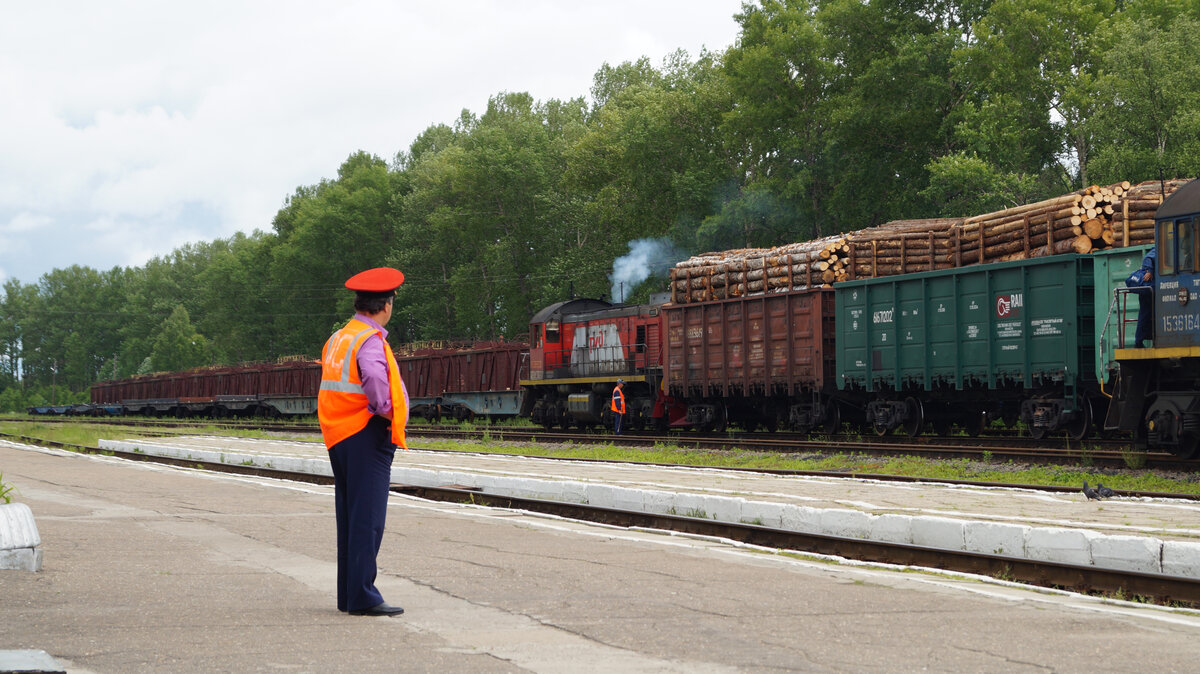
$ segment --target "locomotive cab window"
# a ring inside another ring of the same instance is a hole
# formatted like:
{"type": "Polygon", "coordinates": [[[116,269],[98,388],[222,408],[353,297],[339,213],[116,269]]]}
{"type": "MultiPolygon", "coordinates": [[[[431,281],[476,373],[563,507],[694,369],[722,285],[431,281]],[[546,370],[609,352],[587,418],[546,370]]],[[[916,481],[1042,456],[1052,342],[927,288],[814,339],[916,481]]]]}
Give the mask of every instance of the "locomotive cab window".
{"type": "Polygon", "coordinates": [[[1193,272],[1197,270],[1196,263],[1197,257],[1196,244],[1197,246],[1196,220],[1189,218],[1176,220],[1176,234],[1178,243],[1177,272],[1193,272]]]}
{"type": "Polygon", "coordinates": [[[560,341],[559,332],[560,323],[556,320],[548,320],[545,325],[545,338],[546,342],[554,342],[556,343],[560,341]]]}
{"type": "Polygon", "coordinates": [[[1158,272],[1159,276],[1176,274],[1175,237],[1175,223],[1170,221],[1159,222],[1158,243],[1159,250],[1158,261],[1158,272]]]}

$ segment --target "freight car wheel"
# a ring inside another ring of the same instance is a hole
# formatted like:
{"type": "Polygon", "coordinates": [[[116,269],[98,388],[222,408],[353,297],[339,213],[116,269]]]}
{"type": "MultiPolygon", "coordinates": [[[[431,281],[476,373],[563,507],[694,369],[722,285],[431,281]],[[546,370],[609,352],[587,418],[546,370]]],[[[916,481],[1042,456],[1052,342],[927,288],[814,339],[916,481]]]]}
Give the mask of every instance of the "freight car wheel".
{"type": "Polygon", "coordinates": [[[1068,437],[1074,441],[1080,441],[1090,435],[1092,428],[1092,424],[1091,401],[1084,399],[1081,406],[1081,411],[1074,420],[1068,424],[1067,429],[1068,437]]]}
{"type": "Polygon", "coordinates": [[[1181,438],[1177,454],[1181,460],[1188,460],[1196,458],[1200,455],[1200,436],[1187,434],[1181,438]]]}
{"type": "Polygon", "coordinates": [[[943,437],[949,436],[951,434],[953,426],[952,422],[948,419],[944,418],[938,418],[931,421],[932,426],[936,434],[943,437]]]}
{"type": "Polygon", "coordinates": [[[977,437],[981,434],[986,423],[986,416],[982,411],[975,413],[968,413],[965,418],[963,425],[965,430],[970,437],[977,437]]]}
{"type": "Polygon", "coordinates": [[[728,425],[728,415],[724,405],[716,405],[715,419],[713,420],[711,431],[719,433],[725,431],[728,425]]]}
{"type": "Polygon", "coordinates": [[[823,423],[823,427],[826,434],[832,435],[837,433],[840,429],[842,424],[840,409],[836,403],[830,405],[829,410],[823,423]]]}
{"type": "Polygon", "coordinates": [[[924,412],[922,404],[914,398],[909,397],[905,401],[905,405],[908,416],[904,423],[904,427],[906,434],[910,437],[915,437],[921,434],[924,426],[924,412]]]}
{"type": "Polygon", "coordinates": [[[1047,430],[1045,427],[1035,426],[1029,426],[1029,432],[1031,437],[1036,440],[1040,440],[1044,438],[1047,434],[1047,430]]]}

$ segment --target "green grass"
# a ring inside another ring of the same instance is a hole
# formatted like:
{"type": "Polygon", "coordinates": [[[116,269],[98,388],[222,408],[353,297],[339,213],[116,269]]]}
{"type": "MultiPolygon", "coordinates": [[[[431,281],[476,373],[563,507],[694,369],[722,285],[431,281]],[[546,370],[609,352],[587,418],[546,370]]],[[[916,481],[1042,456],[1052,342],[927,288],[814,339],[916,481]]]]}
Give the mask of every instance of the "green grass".
{"type": "MultiPolygon", "coordinates": [[[[241,430],[221,428],[201,422],[187,428],[154,428],[120,427],[83,421],[68,423],[47,423],[35,420],[6,418],[0,417],[0,433],[4,433],[97,448],[99,439],[128,439],[177,435],[220,435],[238,437],[278,438],[282,435],[276,431],[241,430]]],[[[313,437],[298,435],[294,437],[313,437]]]]}
{"type": "Polygon", "coordinates": [[[0,471],[0,500],[5,504],[11,503],[15,487],[3,481],[3,473],[0,471]]]}
{"type": "MultiPolygon", "coordinates": [[[[491,426],[486,441],[450,441],[421,438],[419,427],[409,427],[410,446],[426,449],[488,453],[516,453],[533,456],[722,467],[836,472],[845,475],[862,474],[902,475],[923,478],[1058,486],[1080,488],[1084,479],[1093,484],[1100,482],[1119,491],[1149,491],[1184,494],[1200,494],[1200,473],[1167,473],[1134,469],[1112,470],[1086,466],[1030,465],[982,459],[939,460],[906,456],[887,457],[859,454],[790,454],[689,449],[669,442],[660,442],[649,448],[634,448],[610,444],[578,445],[566,443],[551,446],[503,441],[502,429],[491,426]]],[[[268,438],[285,437],[277,432],[221,429],[201,423],[186,429],[155,429],[119,428],[86,422],[50,424],[22,419],[0,417],[0,432],[95,447],[101,438],[118,439],[180,434],[202,434],[268,438]]],[[[315,433],[286,436],[317,441],[320,437],[315,433]]]]}

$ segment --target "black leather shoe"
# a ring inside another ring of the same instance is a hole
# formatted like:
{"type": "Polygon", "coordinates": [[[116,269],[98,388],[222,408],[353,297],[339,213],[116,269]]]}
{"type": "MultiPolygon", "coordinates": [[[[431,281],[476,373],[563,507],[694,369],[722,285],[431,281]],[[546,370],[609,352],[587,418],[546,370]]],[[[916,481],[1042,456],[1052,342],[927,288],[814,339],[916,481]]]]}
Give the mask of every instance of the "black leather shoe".
{"type": "Polygon", "coordinates": [[[354,610],[348,611],[352,615],[379,616],[396,616],[404,613],[404,609],[397,606],[393,606],[384,602],[375,606],[364,609],[354,610]]]}

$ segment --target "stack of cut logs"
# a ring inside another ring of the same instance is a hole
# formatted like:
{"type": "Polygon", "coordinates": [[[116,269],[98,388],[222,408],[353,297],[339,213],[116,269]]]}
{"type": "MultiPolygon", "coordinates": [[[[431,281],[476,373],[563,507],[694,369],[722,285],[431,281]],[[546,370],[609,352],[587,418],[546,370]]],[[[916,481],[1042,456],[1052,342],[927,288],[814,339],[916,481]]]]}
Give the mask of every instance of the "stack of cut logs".
{"type": "Polygon", "coordinates": [[[947,266],[986,262],[1015,260],[1064,253],[1087,253],[1096,248],[1109,247],[1114,240],[1110,217],[1114,212],[1113,205],[1129,187],[1128,182],[1108,187],[1093,186],[1068,195],[969,218],[952,231],[954,249],[946,258],[947,266]]]}
{"type": "Polygon", "coordinates": [[[1174,179],[1161,182],[1157,181],[1150,181],[1138,184],[1126,191],[1120,204],[1115,207],[1113,216],[1114,246],[1150,245],[1154,240],[1154,218],[1155,212],[1165,198],[1191,180],[1185,179],[1174,179]]]}
{"type": "Polygon", "coordinates": [[[882,225],[857,231],[850,235],[850,267],[852,271],[850,278],[867,278],[938,269],[946,267],[945,261],[952,241],[950,233],[954,227],[962,224],[963,218],[940,218],[934,219],[892,221],[882,225]]]}
{"type": "Polygon", "coordinates": [[[1106,187],[1094,186],[1060,197],[967,219],[951,232],[953,250],[944,258],[946,268],[981,262],[1018,260],[1064,253],[1086,253],[1118,246],[1142,244],[1153,240],[1153,213],[1162,200],[1188,181],[1174,180],[1165,182],[1149,181],[1132,187],[1127,181],[1106,187]]]}
{"type": "Polygon", "coordinates": [[[740,297],[772,291],[818,287],[848,278],[845,268],[845,257],[850,249],[844,237],[839,236],[786,245],[771,249],[741,249],[698,255],[679,263],[669,271],[672,302],[681,303],[740,297]]]}
{"type": "Polygon", "coordinates": [[[1132,187],[1128,181],[1104,187],[1094,186],[1056,198],[967,218],[948,218],[895,221],[843,235],[767,249],[743,249],[698,255],[676,265],[670,272],[672,301],[678,303],[723,299],[775,291],[826,286],[841,281],[957,267],[970,264],[1017,260],[1064,253],[1086,253],[1113,247],[1154,242],[1154,213],[1163,200],[1188,180],[1148,181],[1132,187]]]}

